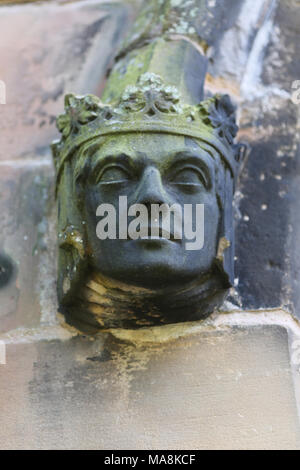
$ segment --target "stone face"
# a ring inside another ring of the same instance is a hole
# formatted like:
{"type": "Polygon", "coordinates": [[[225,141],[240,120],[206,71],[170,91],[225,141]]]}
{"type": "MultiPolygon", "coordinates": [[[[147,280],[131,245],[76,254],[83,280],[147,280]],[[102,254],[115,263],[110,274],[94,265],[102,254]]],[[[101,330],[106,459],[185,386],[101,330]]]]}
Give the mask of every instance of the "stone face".
{"type": "Polygon", "coordinates": [[[0,400],[1,420],[0,438],[1,448],[104,449],[299,449],[300,433],[288,352],[286,329],[276,327],[242,328],[223,331],[205,331],[175,339],[156,343],[147,342],[151,337],[151,331],[143,340],[133,332],[127,335],[131,342],[105,334],[93,340],[87,337],[76,337],[65,342],[53,341],[30,344],[7,344],[7,365],[0,367],[1,396],[0,400]]]}
{"type": "MultiPolygon", "coordinates": [[[[58,266],[58,295],[60,308],[68,322],[85,332],[105,328],[131,328],[204,319],[222,305],[228,289],[233,285],[233,227],[232,206],[234,178],[238,170],[240,153],[234,139],[236,135],[235,110],[228,96],[214,98],[189,106],[181,99],[177,89],[164,80],[164,66],[161,76],[150,72],[142,74],[137,82],[128,86],[119,100],[105,105],[94,95],[79,97],[66,95],[65,114],[58,117],[58,127],[61,132],[61,140],[52,146],[57,176],[59,261],[58,266]],[[108,223],[106,218],[99,219],[95,216],[104,216],[109,207],[113,212],[108,223]],[[193,238],[186,233],[197,224],[197,234],[193,238]],[[187,217],[187,207],[192,207],[194,216],[187,217]],[[161,218],[158,213],[162,205],[167,210],[161,218]],[[133,223],[138,225],[137,232],[131,233],[133,223]],[[199,209],[204,208],[202,221],[199,216],[199,209]],[[176,206],[176,217],[170,216],[176,206]],[[120,215],[126,220],[119,224],[120,215]],[[153,216],[153,205],[158,214],[153,216]],[[199,233],[202,227],[204,241],[199,233]],[[119,202],[126,199],[125,205],[119,202]]],[[[118,86],[108,80],[107,87],[120,91],[118,86]]]]}
{"type": "Polygon", "coordinates": [[[232,11],[225,13],[226,1],[220,6],[213,2],[218,19],[228,20],[216,31],[212,11],[203,0],[190,2],[154,1],[147,4],[136,22],[145,28],[138,34],[135,27],[128,33],[131,40],[118,55],[107,80],[101,100],[91,94],[78,97],[70,93],[65,96],[65,114],[58,116],[57,125],[62,138],[52,146],[57,175],[59,257],[58,266],[58,290],[59,306],[67,321],[84,331],[115,327],[130,328],[204,319],[222,306],[225,296],[234,283],[233,268],[234,244],[232,204],[235,180],[242,152],[235,139],[238,130],[235,117],[235,109],[228,96],[217,95],[207,100],[202,100],[207,61],[204,51],[202,33],[215,40],[233,20],[232,11]],[[147,210],[155,204],[158,211],[163,207],[167,215],[151,217],[147,210]],[[196,241],[186,234],[192,226],[197,226],[196,241]],[[187,221],[186,207],[192,208],[193,214],[187,221]],[[169,223],[175,206],[177,218],[169,223]],[[202,220],[194,215],[204,208],[202,220]],[[126,208],[120,206],[120,198],[126,199],[126,208]],[[138,230],[130,233],[133,223],[138,224],[138,230]],[[203,243],[198,235],[203,227],[203,243]],[[122,217],[126,219],[124,225],[117,222],[122,217]],[[107,223],[108,206],[112,211],[107,223]]]}

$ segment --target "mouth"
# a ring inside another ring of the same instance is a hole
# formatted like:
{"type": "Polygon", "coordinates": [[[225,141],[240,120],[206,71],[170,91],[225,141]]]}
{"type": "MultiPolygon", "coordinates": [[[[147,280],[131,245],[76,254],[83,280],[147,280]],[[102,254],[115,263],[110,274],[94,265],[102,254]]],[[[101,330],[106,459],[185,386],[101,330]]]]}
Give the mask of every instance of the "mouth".
{"type": "MultiPolygon", "coordinates": [[[[177,233],[176,239],[173,231],[169,231],[160,227],[154,226],[156,227],[150,226],[145,229],[149,232],[147,236],[143,236],[139,238],[140,240],[153,242],[158,241],[165,241],[179,243],[181,242],[181,239],[177,233]],[[153,231],[155,231],[155,235],[152,235],[153,231]],[[158,235],[157,232],[157,228],[158,230],[158,235]]],[[[144,227],[141,227],[141,232],[143,228],[144,227]]]]}

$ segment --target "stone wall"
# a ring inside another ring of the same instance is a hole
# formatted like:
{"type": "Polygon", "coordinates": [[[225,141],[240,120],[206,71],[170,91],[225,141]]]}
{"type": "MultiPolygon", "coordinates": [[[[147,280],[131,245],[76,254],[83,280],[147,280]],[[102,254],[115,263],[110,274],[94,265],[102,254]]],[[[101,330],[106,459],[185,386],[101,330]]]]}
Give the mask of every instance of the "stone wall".
{"type": "Polygon", "coordinates": [[[300,402],[300,382],[299,272],[298,235],[300,228],[299,209],[299,128],[300,106],[291,101],[292,83],[300,78],[299,44],[300,4],[295,0],[272,0],[206,1],[207,13],[200,29],[206,53],[210,59],[205,93],[229,92],[239,106],[240,138],[248,142],[250,150],[240,177],[235,202],[236,230],[236,287],[221,311],[205,322],[133,331],[106,332],[94,337],[85,337],[66,326],[57,311],[55,286],[56,270],[56,211],[53,191],[54,173],[48,144],[57,136],[55,117],[63,109],[63,96],[67,92],[100,94],[115,53],[134,19],[140,2],[88,0],[75,2],[51,1],[34,4],[0,6],[0,78],[6,85],[6,104],[0,104],[0,205],[2,220],[0,227],[0,339],[6,343],[6,365],[0,365],[0,448],[198,449],[219,448],[250,449],[300,448],[299,408],[300,402]]]}

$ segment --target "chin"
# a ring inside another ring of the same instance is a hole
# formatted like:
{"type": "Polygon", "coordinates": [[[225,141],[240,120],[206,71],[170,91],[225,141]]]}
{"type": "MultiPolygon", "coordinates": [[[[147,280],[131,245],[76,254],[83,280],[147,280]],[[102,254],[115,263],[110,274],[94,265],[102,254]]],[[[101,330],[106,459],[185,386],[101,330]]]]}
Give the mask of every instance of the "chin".
{"type": "Polygon", "coordinates": [[[183,270],[183,261],[173,259],[168,256],[153,256],[153,254],[150,256],[144,256],[134,260],[125,266],[121,263],[114,262],[109,267],[107,264],[103,270],[103,263],[99,263],[98,272],[107,277],[121,282],[154,290],[160,290],[169,286],[182,285],[190,282],[199,277],[199,272],[201,277],[201,269],[199,271],[199,267],[192,268],[190,266],[183,270]]]}
{"type": "Polygon", "coordinates": [[[94,269],[103,275],[114,280],[156,291],[177,285],[182,287],[183,285],[204,277],[209,273],[213,262],[213,255],[206,252],[205,257],[201,256],[202,252],[186,251],[184,241],[176,242],[165,239],[147,240],[138,239],[138,240],[123,241],[116,244],[114,239],[102,245],[92,263],[94,269]]]}

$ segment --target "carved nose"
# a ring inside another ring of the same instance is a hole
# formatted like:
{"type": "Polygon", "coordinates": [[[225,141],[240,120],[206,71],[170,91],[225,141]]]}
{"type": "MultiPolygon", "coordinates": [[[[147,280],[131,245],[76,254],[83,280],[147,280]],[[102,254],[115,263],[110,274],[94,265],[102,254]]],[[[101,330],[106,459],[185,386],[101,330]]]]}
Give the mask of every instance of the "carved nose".
{"type": "Polygon", "coordinates": [[[168,199],[166,191],[164,189],[160,173],[158,169],[154,167],[149,168],[145,169],[137,193],[137,202],[144,205],[157,204],[168,203],[167,198],[168,199]]]}

